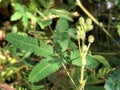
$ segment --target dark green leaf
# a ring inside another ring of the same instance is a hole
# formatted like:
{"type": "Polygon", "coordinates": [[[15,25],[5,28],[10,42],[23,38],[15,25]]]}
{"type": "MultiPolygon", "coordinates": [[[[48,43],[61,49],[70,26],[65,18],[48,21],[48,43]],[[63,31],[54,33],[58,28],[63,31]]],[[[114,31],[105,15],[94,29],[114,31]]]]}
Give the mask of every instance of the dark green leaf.
{"type": "Polygon", "coordinates": [[[28,65],[30,67],[34,67],[37,63],[28,58],[27,57],[24,61],[26,65],[28,65]]]}

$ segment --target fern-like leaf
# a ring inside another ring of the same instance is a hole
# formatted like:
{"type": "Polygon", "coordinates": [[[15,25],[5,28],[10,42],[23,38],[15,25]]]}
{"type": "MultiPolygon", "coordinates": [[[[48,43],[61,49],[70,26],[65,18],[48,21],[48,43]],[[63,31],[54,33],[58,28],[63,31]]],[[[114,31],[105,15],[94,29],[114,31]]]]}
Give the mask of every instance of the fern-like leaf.
{"type": "Polygon", "coordinates": [[[120,90],[120,69],[116,70],[114,70],[114,71],[109,73],[108,75],[108,79],[105,83],[105,87],[104,85],[105,89],[106,90],[120,90]]]}
{"type": "Polygon", "coordinates": [[[52,73],[53,73],[59,69],[62,65],[62,59],[61,58],[53,57],[52,58],[50,57],[48,58],[44,60],[43,60],[34,67],[29,75],[29,81],[31,82],[35,82],[40,80],[46,77],[52,73]]]}
{"type": "Polygon", "coordinates": [[[22,35],[11,33],[10,33],[6,35],[6,39],[13,45],[21,49],[22,50],[31,51],[29,52],[34,52],[36,55],[41,56],[46,56],[44,57],[51,55],[53,52],[53,48],[44,43],[45,42],[40,41],[40,48],[38,45],[38,40],[34,38],[30,37],[26,35],[22,35]]]}

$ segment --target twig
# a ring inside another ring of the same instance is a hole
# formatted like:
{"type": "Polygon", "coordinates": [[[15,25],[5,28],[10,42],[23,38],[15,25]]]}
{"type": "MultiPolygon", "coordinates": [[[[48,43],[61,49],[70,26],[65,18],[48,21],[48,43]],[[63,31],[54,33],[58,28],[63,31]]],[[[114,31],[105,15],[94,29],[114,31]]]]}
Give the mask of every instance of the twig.
{"type": "Polygon", "coordinates": [[[97,19],[92,16],[94,15],[90,15],[92,14],[84,7],[80,1],[81,0],[76,0],[76,4],[86,13],[86,16],[87,14],[89,18],[90,17],[95,23],[96,24],[103,30],[106,34],[107,35],[114,41],[115,41],[116,45],[120,48],[120,45],[111,35],[104,27],[102,23],[100,23],[97,19]]]}

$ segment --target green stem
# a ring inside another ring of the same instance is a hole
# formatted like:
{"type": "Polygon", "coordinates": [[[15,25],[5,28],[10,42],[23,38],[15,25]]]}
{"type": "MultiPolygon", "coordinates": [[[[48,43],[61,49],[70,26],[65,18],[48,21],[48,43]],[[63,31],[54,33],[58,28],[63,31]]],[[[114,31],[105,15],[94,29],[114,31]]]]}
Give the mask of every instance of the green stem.
{"type": "Polygon", "coordinates": [[[84,38],[82,41],[82,49],[81,56],[82,60],[81,73],[81,78],[80,83],[82,83],[84,79],[84,66],[85,68],[84,61],[85,63],[84,59],[85,61],[84,57],[85,59],[84,54],[84,50],[85,52],[84,48],[85,44],[84,46],[84,38]]]}
{"type": "Polygon", "coordinates": [[[85,62],[85,57],[84,53],[85,49],[84,51],[85,47],[84,49],[85,43],[84,42],[85,38],[82,38],[82,47],[80,47],[80,38],[78,36],[78,43],[79,47],[80,57],[82,58],[81,62],[82,60],[82,63],[80,71],[81,72],[80,77],[80,82],[79,80],[80,84],[78,87],[78,90],[84,90],[84,84],[85,86],[84,79],[84,74],[85,64],[86,60],[85,62]]]}
{"type": "Polygon", "coordinates": [[[90,13],[82,4],[80,1],[81,0],[76,0],[78,6],[91,18],[97,25],[102,26],[102,24],[97,21],[90,13]]]}
{"type": "Polygon", "coordinates": [[[91,43],[89,43],[86,50],[84,56],[85,54],[85,58],[90,47],[91,43]]]}
{"type": "Polygon", "coordinates": [[[102,29],[106,34],[107,35],[113,40],[114,40],[116,44],[120,49],[120,45],[111,35],[103,26],[103,24],[97,21],[93,16],[94,15],[90,15],[92,14],[84,7],[80,1],[81,0],[76,0],[77,4],[86,14],[87,16],[88,14],[88,18],[89,17],[102,29]]]}
{"type": "MultiPolygon", "coordinates": [[[[84,86],[85,86],[86,80],[84,78],[85,65],[86,65],[86,56],[90,46],[91,45],[91,43],[88,44],[87,49],[85,48],[85,42],[84,41],[85,41],[85,38],[82,39],[82,47],[80,48],[80,46],[79,46],[79,51],[80,51],[80,57],[81,57],[82,65],[81,66],[80,72],[82,73],[80,74],[80,85],[78,86],[78,90],[84,90],[84,86]],[[82,49],[82,50],[81,49],[82,49]],[[85,49],[86,49],[86,50],[85,49]],[[81,50],[81,51],[80,50],[81,50]]],[[[80,43],[80,39],[78,38],[78,45],[80,45],[79,43],[80,43]]]]}

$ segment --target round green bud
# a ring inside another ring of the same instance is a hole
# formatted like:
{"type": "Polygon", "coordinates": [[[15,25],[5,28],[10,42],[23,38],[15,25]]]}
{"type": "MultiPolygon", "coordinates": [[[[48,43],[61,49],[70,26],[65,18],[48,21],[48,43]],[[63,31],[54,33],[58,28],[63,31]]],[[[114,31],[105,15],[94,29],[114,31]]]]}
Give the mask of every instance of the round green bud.
{"type": "Polygon", "coordinates": [[[93,25],[88,25],[87,27],[87,31],[89,31],[93,29],[93,25]]]}
{"type": "Polygon", "coordinates": [[[92,23],[92,21],[89,17],[87,20],[86,18],[86,23],[89,25],[93,24],[92,23]]]}
{"type": "Polygon", "coordinates": [[[94,36],[92,35],[91,34],[88,38],[88,42],[91,43],[95,42],[94,41],[94,36]]]}
{"type": "Polygon", "coordinates": [[[80,17],[79,20],[80,25],[84,25],[85,23],[85,21],[83,17],[80,17]]]}
{"type": "Polygon", "coordinates": [[[83,26],[84,30],[86,31],[88,28],[87,24],[85,23],[83,26]]]}

